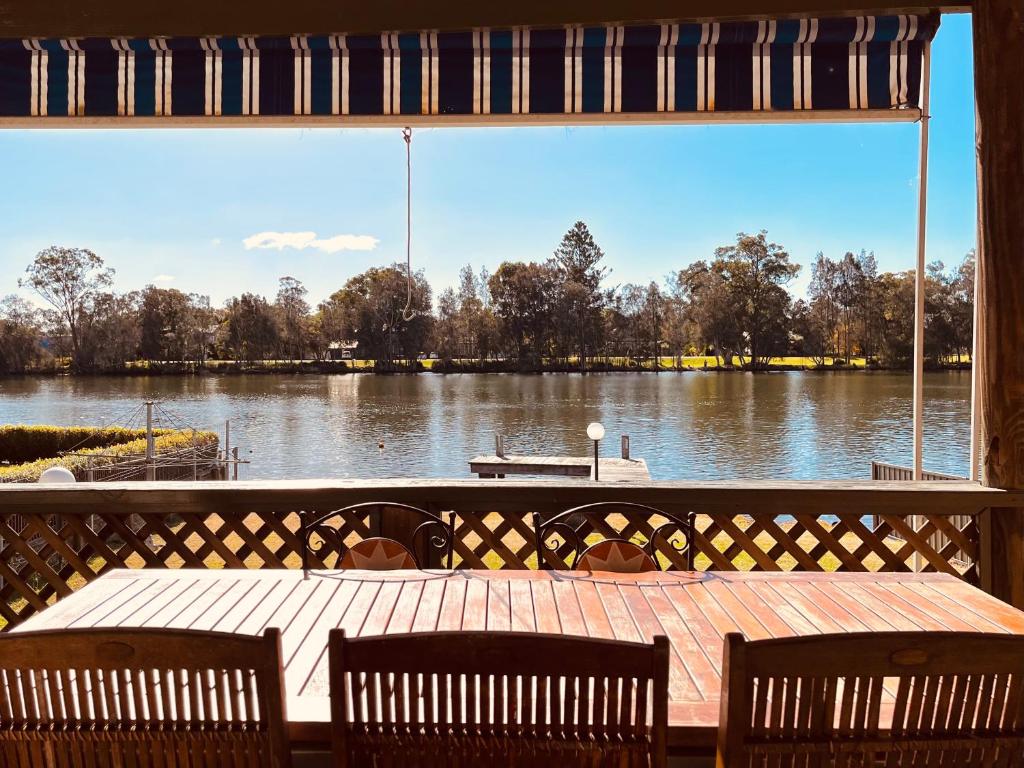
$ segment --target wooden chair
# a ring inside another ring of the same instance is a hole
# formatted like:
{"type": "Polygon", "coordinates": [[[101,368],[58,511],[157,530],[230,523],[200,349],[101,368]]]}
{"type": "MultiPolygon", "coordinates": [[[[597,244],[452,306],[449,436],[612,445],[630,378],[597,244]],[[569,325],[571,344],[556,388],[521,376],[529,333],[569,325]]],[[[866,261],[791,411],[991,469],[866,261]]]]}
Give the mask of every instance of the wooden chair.
{"type": "Polygon", "coordinates": [[[368,502],[350,506],[317,516],[302,516],[302,551],[303,569],[306,573],[319,563],[323,567],[368,567],[375,570],[430,567],[431,552],[437,550],[442,568],[451,568],[453,559],[454,526],[451,521],[429,511],[401,503],[368,502]],[[397,524],[403,525],[408,541],[404,544],[383,533],[397,524]],[[347,541],[354,535],[359,540],[350,545],[347,541]],[[413,560],[412,565],[402,554],[402,550],[413,560]]]}
{"type": "Polygon", "coordinates": [[[717,767],[789,766],[1024,766],[1024,636],[942,632],[864,632],[748,642],[736,633],[726,635],[717,767]]]}
{"type": "Polygon", "coordinates": [[[539,768],[570,768],[577,766],[629,768],[665,768],[669,649],[667,638],[656,636],[652,645],[554,635],[499,632],[441,632],[347,639],[342,630],[333,630],[329,639],[330,686],[334,768],[373,766],[400,768],[446,768],[450,766],[499,766],[539,768]]]}
{"type": "Polygon", "coordinates": [[[629,532],[634,531],[644,537],[643,543],[628,542],[645,551],[656,568],[660,569],[659,553],[669,556],[676,566],[683,565],[688,570],[693,570],[694,555],[693,540],[694,514],[690,513],[684,518],[647,505],[628,502],[599,502],[572,508],[545,520],[537,512],[532,516],[539,567],[543,569],[563,568],[578,569],[584,552],[596,543],[588,542],[588,538],[597,533],[604,540],[619,542],[632,538],[629,532]],[[613,522],[621,519],[624,524],[617,527],[613,522]]]}
{"type": "Polygon", "coordinates": [[[170,768],[288,768],[291,759],[286,737],[279,629],[268,629],[263,637],[164,629],[86,629],[13,633],[0,636],[0,765],[21,768],[106,768],[161,765],[170,768]]]}

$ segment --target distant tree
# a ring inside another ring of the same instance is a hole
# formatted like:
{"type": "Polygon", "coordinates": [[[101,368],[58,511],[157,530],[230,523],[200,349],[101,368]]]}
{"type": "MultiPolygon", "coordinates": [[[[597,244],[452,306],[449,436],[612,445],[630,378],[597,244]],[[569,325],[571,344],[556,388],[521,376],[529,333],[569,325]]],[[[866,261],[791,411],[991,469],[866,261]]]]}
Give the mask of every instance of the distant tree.
{"type": "Polygon", "coordinates": [[[553,266],[545,264],[514,262],[503,262],[489,279],[489,291],[495,315],[498,321],[501,333],[521,366],[538,366],[546,352],[552,325],[551,287],[558,278],[557,272],[553,266]]]}
{"type": "Polygon", "coordinates": [[[244,293],[239,297],[230,299],[225,309],[226,346],[234,359],[244,362],[269,359],[280,346],[280,333],[273,308],[265,298],[251,293],[244,293]]]}
{"type": "Polygon", "coordinates": [[[176,289],[159,288],[149,285],[141,292],[139,312],[140,340],[140,354],[143,359],[202,363],[206,358],[210,329],[216,326],[216,314],[210,306],[208,297],[195,294],[186,294],[176,289]]]}
{"type": "Polygon", "coordinates": [[[713,270],[721,274],[727,285],[736,307],[738,324],[746,339],[753,367],[764,367],[773,355],[781,353],[786,343],[786,335],[782,329],[786,327],[790,298],[785,288],[798,273],[800,266],[790,262],[788,253],[782,246],[767,241],[766,232],[762,231],[756,235],[739,233],[735,244],[716,248],[713,270]]]}
{"type": "Polygon", "coordinates": [[[407,284],[405,266],[396,264],[389,267],[374,267],[349,279],[343,288],[331,295],[327,303],[333,305],[330,310],[337,318],[340,338],[357,340],[359,355],[386,367],[398,358],[413,359],[423,351],[431,333],[433,321],[431,314],[431,288],[421,272],[413,273],[411,316],[407,320],[404,312],[407,301],[407,284]]]}
{"type": "Polygon", "coordinates": [[[602,293],[600,286],[608,271],[601,263],[605,254],[598,246],[585,223],[578,220],[564,236],[553,257],[559,274],[561,286],[560,319],[565,334],[572,342],[581,371],[585,371],[588,352],[598,347],[597,336],[601,327],[602,310],[606,303],[606,294],[602,293]]]}
{"type": "Polygon", "coordinates": [[[810,301],[806,309],[807,336],[809,348],[808,354],[824,363],[825,357],[829,355],[836,356],[840,307],[840,265],[818,252],[812,267],[808,295],[810,301]]]}
{"type": "Polygon", "coordinates": [[[910,271],[896,273],[884,273],[879,276],[876,283],[879,311],[881,319],[879,356],[883,364],[889,367],[909,367],[913,354],[914,303],[914,271],[910,271]]]}
{"type": "Polygon", "coordinates": [[[308,292],[302,282],[290,275],[279,278],[279,287],[275,303],[279,318],[282,344],[289,359],[304,359],[310,331],[310,308],[306,298],[308,292]]]}
{"type": "Polygon", "coordinates": [[[458,299],[453,289],[449,287],[442,291],[438,298],[437,307],[437,318],[434,324],[433,347],[443,361],[448,362],[459,355],[460,345],[459,341],[462,330],[461,326],[458,299]]]}
{"type": "Polygon", "coordinates": [[[26,270],[27,277],[18,281],[19,286],[30,288],[52,308],[54,324],[68,333],[71,341],[72,365],[78,371],[88,366],[82,354],[82,330],[83,320],[89,313],[93,302],[99,294],[112,284],[113,270],[104,266],[103,259],[90,250],[52,246],[38,253],[26,270]]]}
{"type": "Polygon", "coordinates": [[[83,323],[80,355],[87,361],[88,368],[104,371],[116,371],[124,368],[128,362],[138,358],[140,342],[139,307],[140,293],[115,294],[109,291],[95,295],[83,323]]]}
{"type": "Polygon", "coordinates": [[[717,365],[720,358],[727,365],[731,364],[733,355],[739,351],[742,342],[737,308],[728,282],[720,269],[703,261],[697,261],[680,271],[674,280],[674,291],[678,299],[685,304],[688,318],[695,332],[695,340],[702,351],[709,348],[713,350],[717,365]]]}
{"type": "Polygon", "coordinates": [[[42,353],[40,345],[42,334],[40,312],[25,300],[15,295],[7,295],[0,303],[0,373],[8,374],[25,372],[40,359],[42,353]]]}

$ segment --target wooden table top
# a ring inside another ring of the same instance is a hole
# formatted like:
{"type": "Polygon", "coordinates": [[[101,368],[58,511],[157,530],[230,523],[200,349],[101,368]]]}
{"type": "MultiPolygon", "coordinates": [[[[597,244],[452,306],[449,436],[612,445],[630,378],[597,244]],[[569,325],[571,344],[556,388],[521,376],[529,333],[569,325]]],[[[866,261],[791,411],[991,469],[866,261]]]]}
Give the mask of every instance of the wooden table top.
{"type": "Polygon", "coordinates": [[[672,643],[669,721],[669,744],[678,748],[713,748],[718,720],[723,637],[729,631],[742,631],[750,639],[846,631],[960,630],[1024,634],[1024,614],[954,577],[939,574],[715,573],[668,572],[633,575],[539,571],[316,571],[306,579],[296,570],[114,570],[25,622],[16,631],[77,627],[171,627],[259,634],[269,625],[282,628],[288,717],[294,742],[329,742],[329,711],[325,651],[328,629],[342,626],[351,636],[457,629],[534,631],[639,641],[664,633],[672,643]]]}

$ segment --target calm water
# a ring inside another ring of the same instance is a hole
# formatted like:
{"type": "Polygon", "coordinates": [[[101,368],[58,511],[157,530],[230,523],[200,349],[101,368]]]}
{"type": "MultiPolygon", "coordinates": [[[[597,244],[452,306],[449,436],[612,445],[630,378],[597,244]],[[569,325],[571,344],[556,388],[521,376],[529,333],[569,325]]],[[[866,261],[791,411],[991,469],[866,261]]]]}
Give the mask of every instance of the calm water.
{"type": "MultiPolygon", "coordinates": [[[[911,449],[911,376],[886,373],[781,374],[694,373],[573,375],[267,376],[200,377],[51,378],[0,380],[0,423],[102,424],[123,423],[146,397],[162,401],[167,411],[191,426],[222,430],[224,419],[231,419],[232,440],[253,463],[241,469],[243,478],[367,477],[469,477],[467,460],[477,453],[492,453],[496,431],[505,434],[507,452],[583,455],[590,449],[584,433],[588,421],[601,420],[608,430],[603,455],[618,455],[618,435],[630,434],[633,455],[645,458],[655,479],[718,478],[864,478],[873,459],[909,464],[911,449]]],[[[970,373],[950,372],[927,375],[925,465],[932,470],[967,474],[970,373]]]]}

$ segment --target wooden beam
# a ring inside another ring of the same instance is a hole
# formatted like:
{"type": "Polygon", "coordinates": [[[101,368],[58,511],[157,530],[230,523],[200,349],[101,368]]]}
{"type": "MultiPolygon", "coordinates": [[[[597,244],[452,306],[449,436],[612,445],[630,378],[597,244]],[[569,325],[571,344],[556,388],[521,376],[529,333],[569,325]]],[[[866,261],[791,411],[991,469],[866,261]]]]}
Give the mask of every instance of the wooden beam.
{"type": "Polygon", "coordinates": [[[182,511],[207,511],[213,507],[231,511],[329,510],[365,501],[393,501],[442,510],[570,507],[596,501],[631,501],[668,509],[678,506],[690,509],[788,514],[798,511],[826,514],[846,513],[962,515],[990,507],[1024,507],[1024,491],[1002,491],[967,482],[801,481],[682,481],[610,484],[581,480],[507,480],[501,483],[485,480],[320,480],[79,483],[71,485],[0,484],[0,509],[10,513],[38,513],[44,509],[47,514],[134,513],[150,509],[182,511]]]}
{"type": "Polygon", "coordinates": [[[656,20],[746,19],[765,16],[780,17],[854,15],[900,12],[963,11],[970,7],[966,0],[920,0],[902,5],[883,0],[692,0],[683,4],[675,0],[612,0],[521,0],[515,3],[445,0],[430,3],[423,0],[291,0],[285,3],[268,0],[179,0],[158,4],[126,0],[0,0],[0,37],[147,36],[179,36],[347,32],[352,33],[374,33],[386,30],[465,29],[476,27],[547,26],[641,22],[656,20]]]}
{"type": "MultiPolygon", "coordinates": [[[[977,0],[974,11],[974,43],[977,125],[979,224],[979,277],[984,298],[981,346],[981,377],[985,447],[985,483],[993,488],[1024,489],[1024,277],[1024,4],[1019,0],[977,0]]],[[[991,539],[983,547],[991,553],[991,593],[1018,607],[1024,607],[1024,510],[994,509],[987,524],[991,539]]]]}

